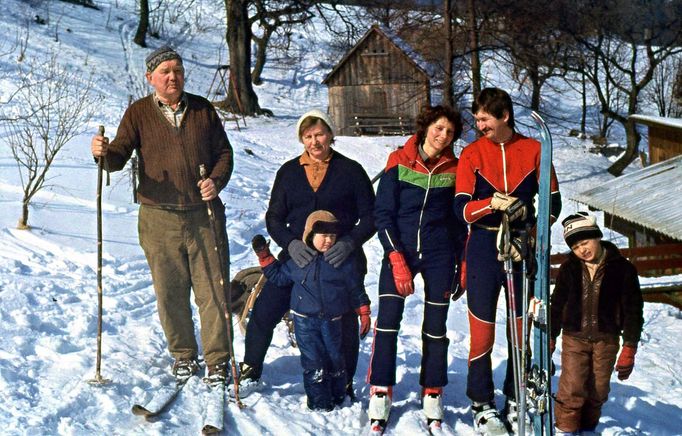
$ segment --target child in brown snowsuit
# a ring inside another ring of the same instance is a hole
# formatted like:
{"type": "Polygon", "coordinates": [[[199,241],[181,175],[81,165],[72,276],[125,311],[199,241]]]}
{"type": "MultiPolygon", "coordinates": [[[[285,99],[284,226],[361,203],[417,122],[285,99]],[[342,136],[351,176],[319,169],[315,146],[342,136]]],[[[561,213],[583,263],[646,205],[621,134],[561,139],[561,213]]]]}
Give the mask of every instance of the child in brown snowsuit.
{"type": "Polygon", "coordinates": [[[556,338],[563,329],[563,347],[561,357],[561,373],[555,406],[556,435],[589,434],[595,431],[601,415],[601,407],[607,401],[610,388],[610,379],[614,366],[620,380],[626,380],[631,374],[643,323],[643,301],[636,269],[633,264],[623,257],[616,246],[609,242],[601,240],[603,235],[593,216],[580,212],[566,218],[563,222],[565,243],[572,249],[568,260],[561,265],[555,288],[551,296],[551,350],[554,350],[556,338]],[[619,341],[622,335],[623,341],[622,348],[619,341]]]}

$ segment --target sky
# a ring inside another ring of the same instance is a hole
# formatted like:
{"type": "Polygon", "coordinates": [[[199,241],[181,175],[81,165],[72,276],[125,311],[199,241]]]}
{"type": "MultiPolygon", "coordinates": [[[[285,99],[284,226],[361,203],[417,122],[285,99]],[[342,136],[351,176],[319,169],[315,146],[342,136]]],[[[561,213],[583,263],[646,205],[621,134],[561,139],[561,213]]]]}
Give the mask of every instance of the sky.
{"type": "MultiPolygon", "coordinates": [[[[206,388],[199,379],[192,380],[169,410],[150,422],[131,414],[131,404],[146,399],[165,379],[172,363],[158,319],[150,274],[137,238],[137,205],[133,204],[128,172],[114,173],[103,191],[103,302],[102,375],[112,382],[101,388],[87,383],[95,374],[97,319],[96,167],[89,152],[89,140],[101,123],[112,137],[130,97],[144,95],[143,58],[165,41],[177,47],[186,61],[187,91],[206,96],[217,65],[226,60],[221,0],[196,0],[194,9],[184,11],[178,2],[168,7],[167,15],[180,18],[163,26],[165,40],[149,39],[150,49],[142,49],[130,43],[137,25],[133,0],[102,1],[100,11],[59,2],[46,3],[4,0],[0,26],[0,105],[9,110],[17,103],[8,101],[23,67],[56,55],[59,62],[83,77],[93,74],[96,92],[104,96],[93,117],[57,156],[46,187],[34,198],[29,217],[30,230],[16,230],[21,208],[22,181],[8,147],[6,129],[0,129],[0,418],[1,433],[11,435],[183,434],[200,432],[206,388]],[[18,64],[16,41],[24,39],[26,22],[36,15],[51,18],[47,26],[30,22],[25,62],[18,64]]],[[[243,121],[226,120],[224,125],[235,152],[235,173],[220,197],[226,206],[232,273],[258,264],[249,246],[252,235],[265,232],[264,216],[275,172],[283,162],[302,153],[293,130],[298,116],[311,108],[327,108],[327,92],[321,81],[331,68],[331,41],[320,25],[295,32],[293,47],[300,57],[296,63],[272,60],[263,72],[264,84],[256,88],[261,106],[273,110],[275,117],[250,117],[243,121]]],[[[609,398],[603,409],[599,430],[605,435],[682,435],[682,364],[677,356],[682,345],[681,311],[662,304],[646,303],[644,331],[632,377],[623,383],[613,376],[609,398]]],[[[232,402],[225,407],[225,434],[316,434],[353,435],[364,433],[368,424],[366,410],[369,392],[365,379],[373,334],[362,341],[355,385],[359,400],[328,413],[307,412],[297,349],[290,346],[284,325],[279,325],[266,358],[263,390],[244,399],[246,408],[240,410],[232,402]]],[[[426,434],[426,427],[420,405],[418,382],[423,285],[417,278],[415,295],[408,298],[398,348],[398,367],[392,415],[386,435],[426,434]]],[[[571,200],[571,195],[612,179],[606,169],[613,159],[588,152],[591,143],[567,136],[567,129],[550,124],[555,142],[554,161],[565,204],[560,219],[585,207],[571,200]]],[[[445,422],[453,434],[473,435],[470,404],[465,394],[469,339],[465,297],[451,304],[448,320],[448,383],[444,393],[445,422]]],[[[405,137],[338,137],[334,148],[361,163],[371,178],[380,171],[389,153],[405,141],[405,137]]],[[[493,362],[497,404],[503,405],[501,385],[504,374],[504,299],[499,302],[493,362]]],[[[378,268],[383,253],[376,237],[365,245],[370,267],[365,283],[376,315],[378,268]]],[[[544,96],[548,107],[578,114],[579,107],[568,97],[551,93],[544,96]]],[[[504,79],[509,75],[502,65],[486,65],[487,84],[517,89],[504,79]]],[[[517,113],[521,133],[537,137],[526,111],[517,113]]],[[[556,224],[552,232],[553,252],[567,251],[556,224]]],[[[605,237],[623,247],[626,239],[605,228],[605,237]]],[[[243,356],[243,335],[234,335],[237,360],[243,356]]],[[[639,169],[637,161],[627,171],[639,169]]]]}

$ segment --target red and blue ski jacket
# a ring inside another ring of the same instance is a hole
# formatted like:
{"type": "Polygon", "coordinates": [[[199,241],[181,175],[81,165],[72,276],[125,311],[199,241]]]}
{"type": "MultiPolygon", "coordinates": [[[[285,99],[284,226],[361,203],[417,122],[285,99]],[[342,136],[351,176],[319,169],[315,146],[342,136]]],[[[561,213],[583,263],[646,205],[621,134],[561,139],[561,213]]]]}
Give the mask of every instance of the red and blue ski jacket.
{"type": "MultiPolygon", "coordinates": [[[[522,229],[527,222],[534,226],[536,221],[533,200],[539,189],[539,173],[541,150],[541,143],[514,132],[511,140],[503,144],[495,143],[486,137],[482,137],[468,145],[462,152],[460,157],[456,184],[455,213],[462,222],[469,224],[474,223],[491,228],[499,226],[501,221],[501,214],[489,207],[493,193],[498,192],[516,197],[523,201],[528,209],[526,220],[512,222],[512,227],[522,229]]],[[[557,177],[552,166],[551,183],[551,214],[556,220],[561,210],[561,199],[557,177]]]]}
{"type": "Polygon", "coordinates": [[[406,251],[420,257],[422,253],[434,250],[454,250],[458,254],[466,234],[466,227],[455,218],[453,209],[455,180],[458,166],[458,161],[451,148],[445,149],[437,160],[425,162],[419,154],[416,134],[408,140],[404,146],[391,153],[377,190],[375,206],[375,221],[380,241],[386,253],[393,251],[406,251]]]}

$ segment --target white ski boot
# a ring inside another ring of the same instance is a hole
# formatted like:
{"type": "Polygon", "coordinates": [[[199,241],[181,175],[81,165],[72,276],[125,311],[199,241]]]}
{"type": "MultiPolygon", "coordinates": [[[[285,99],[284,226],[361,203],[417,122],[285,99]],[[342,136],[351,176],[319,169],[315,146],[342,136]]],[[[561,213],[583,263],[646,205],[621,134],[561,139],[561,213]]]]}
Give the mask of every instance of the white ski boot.
{"type": "Polygon", "coordinates": [[[442,401],[442,387],[435,387],[433,388],[424,388],[423,393],[422,402],[424,414],[427,420],[427,425],[431,434],[441,434],[441,425],[444,415],[442,401]]]}
{"type": "Polygon", "coordinates": [[[371,386],[370,391],[370,398],[368,410],[368,415],[371,427],[370,434],[377,435],[383,433],[389,416],[392,402],[392,387],[378,386],[371,386]]]}
{"type": "Polygon", "coordinates": [[[439,387],[435,388],[423,388],[423,410],[426,417],[429,422],[435,420],[442,421],[444,415],[442,401],[442,388],[439,387]]]}
{"type": "MultiPolygon", "coordinates": [[[[516,433],[518,430],[519,408],[516,400],[510,397],[506,398],[505,406],[502,413],[513,432],[516,433]]],[[[529,415],[526,412],[525,417],[525,426],[526,432],[529,432],[531,428],[531,423],[529,415]]]]}
{"type": "Polygon", "coordinates": [[[472,410],[474,418],[474,427],[476,434],[490,436],[506,436],[509,434],[493,402],[483,403],[474,402],[472,406],[472,410]]]}

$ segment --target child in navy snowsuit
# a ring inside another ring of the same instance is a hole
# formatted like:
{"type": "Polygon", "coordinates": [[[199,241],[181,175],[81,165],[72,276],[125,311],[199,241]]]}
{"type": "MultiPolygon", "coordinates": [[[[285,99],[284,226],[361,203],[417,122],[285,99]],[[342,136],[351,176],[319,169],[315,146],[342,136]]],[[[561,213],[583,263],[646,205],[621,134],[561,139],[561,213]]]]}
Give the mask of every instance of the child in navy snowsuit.
{"type": "Polygon", "coordinates": [[[252,244],[267,279],[278,286],[293,286],[289,308],[294,316],[295,335],[301,356],[308,409],[317,410],[331,410],[345,399],[346,370],[342,347],[342,315],[354,308],[361,321],[360,334],[363,339],[370,327],[370,302],[364,288],[363,276],[357,269],[355,259],[350,257],[335,269],[322,255],[334,245],[338,231],[338,221],[331,212],[319,210],[308,215],[302,240],[310,247],[316,250],[313,260],[302,269],[292,259],[280,263],[272,255],[263,236],[257,234],[253,239],[252,244]]]}

